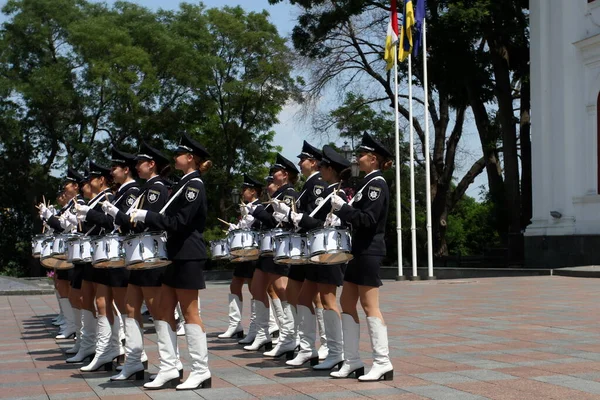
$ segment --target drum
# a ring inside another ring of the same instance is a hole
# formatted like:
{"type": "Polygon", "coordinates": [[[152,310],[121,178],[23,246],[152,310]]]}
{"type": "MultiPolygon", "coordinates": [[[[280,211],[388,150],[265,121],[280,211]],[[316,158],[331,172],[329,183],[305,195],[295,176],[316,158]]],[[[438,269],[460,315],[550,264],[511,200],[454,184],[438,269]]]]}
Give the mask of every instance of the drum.
{"type": "Polygon", "coordinates": [[[92,241],[92,265],[96,268],[117,268],[124,267],[125,265],[123,246],[123,237],[116,234],[109,234],[107,235],[94,237],[92,241]]]}
{"type": "Polygon", "coordinates": [[[351,253],[352,245],[350,232],[343,228],[327,227],[326,228],[316,229],[308,233],[307,236],[310,246],[310,262],[317,264],[340,264],[345,263],[353,259],[353,255],[351,253]]]}
{"type": "Polygon", "coordinates": [[[273,256],[274,247],[275,241],[275,237],[282,234],[288,232],[280,228],[275,228],[277,229],[272,229],[268,231],[261,232],[260,237],[260,241],[259,246],[260,256],[273,256]]]}
{"type": "Polygon", "coordinates": [[[146,232],[127,236],[124,241],[125,257],[125,263],[128,269],[134,270],[158,268],[171,264],[167,256],[166,243],[167,239],[166,232],[146,232]]]}
{"type": "Polygon", "coordinates": [[[32,256],[35,258],[39,258],[41,257],[42,245],[44,241],[51,237],[51,236],[44,234],[38,234],[33,237],[32,240],[31,244],[32,248],[32,256]]]}
{"type": "Polygon", "coordinates": [[[237,257],[231,258],[230,262],[233,263],[239,263],[243,262],[254,261],[258,260],[259,256],[260,255],[254,255],[256,256],[241,257],[237,257]]]}
{"type": "Polygon", "coordinates": [[[66,259],[66,240],[78,236],[74,234],[61,234],[54,236],[51,254],[53,258],[64,260],[66,259]]]}
{"type": "Polygon", "coordinates": [[[228,237],[228,242],[231,256],[237,256],[250,257],[257,256],[260,254],[258,242],[258,234],[257,232],[245,229],[237,229],[229,232],[228,237]]]}
{"type": "Polygon", "coordinates": [[[222,239],[218,240],[210,241],[212,259],[217,260],[222,260],[229,259],[230,257],[228,239],[222,239]]]}
{"type": "Polygon", "coordinates": [[[278,264],[304,264],[308,263],[309,251],[309,246],[305,235],[297,233],[285,233],[275,237],[274,258],[274,262],[278,264]]]}
{"type": "Polygon", "coordinates": [[[49,237],[43,241],[41,250],[40,255],[40,264],[46,268],[53,269],[68,269],[73,268],[73,264],[64,260],[59,259],[52,256],[53,247],[55,242],[55,237],[49,237]]]}
{"type": "Polygon", "coordinates": [[[78,262],[82,263],[87,262],[93,262],[92,253],[92,239],[88,236],[80,236],[78,237],[74,237],[67,239],[66,244],[67,248],[66,257],[66,261],[71,263],[78,262]]]}

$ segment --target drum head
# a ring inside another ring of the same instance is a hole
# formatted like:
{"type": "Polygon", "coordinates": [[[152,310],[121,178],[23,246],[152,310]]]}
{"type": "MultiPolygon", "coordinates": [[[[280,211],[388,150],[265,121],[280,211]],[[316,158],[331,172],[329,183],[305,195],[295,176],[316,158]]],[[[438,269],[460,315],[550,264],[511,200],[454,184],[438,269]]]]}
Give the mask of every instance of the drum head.
{"type": "Polygon", "coordinates": [[[40,262],[43,267],[53,269],[58,262],[61,261],[53,257],[45,257],[47,258],[42,258],[40,262]]]}
{"type": "Polygon", "coordinates": [[[94,268],[104,268],[108,269],[113,268],[118,268],[125,267],[125,260],[123,259],[120,259],[116,260],[111,260],[99,262],[93,265],[94,268]]]}
{"type": "Polygon", "coordinates": [[[327,265],[336,264],[343,264],[348,262],[354,258],[352,254],[348,253],[338,252],[340,253],[326,253],[310,257],[310,262],[316,264],[323,264],[327,265]]]}
{"type": "Polygon", "coordinates": [[[306,264],[309,262],[307,258],[302,258],[295,257],[291,258],[284,258],[276,259],[273,261],[277,264],[293,265],[306,264]]]}
{"type": "Polygon", "coordinates": [[[252,261],[258,260],[259,257],[257,253],[256,255],[244,257],[239,257],[233,258],[229,261],[232,263],[238,263],[252,261]]]}
{"type": "Polygon", "coordinates": [[[170,265],[172,262],[168,260],[154,260],[156,261],[151,261],[141,262],[133,264],[127,265],[126,268],[130,270],[137,270],[152,269],[159,268],[170,265]]]}
{"type": "Polygon", "coordinates": [[[257,247],[253,247],[251,248],[239,249],[235,250],[231,250],[230,252],[232,256],[241,257],[257,257],[260,255],[260,251],[257,247]]]}
{"type": "Polygon", "coordinates": [[[74,268],[74,264],[67,262],[63,260],[56,260],[58,261],[54,267],[55,269],[60,270],[65,270],[74,268]]]}

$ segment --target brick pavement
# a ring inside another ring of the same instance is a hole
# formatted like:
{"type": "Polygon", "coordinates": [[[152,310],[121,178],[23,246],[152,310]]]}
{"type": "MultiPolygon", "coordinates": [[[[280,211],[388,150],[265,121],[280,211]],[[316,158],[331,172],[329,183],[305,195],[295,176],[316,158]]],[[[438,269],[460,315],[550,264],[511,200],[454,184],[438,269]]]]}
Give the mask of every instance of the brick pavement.
{"type": "MultiPolygon", "coordinates": [[[[54,341],[55,330],[49,320],[58,309],[54,295],[36,296],[0,296],[0,399],[133,399],[200,398],[220,400],[261,398],[266,399],[294,399],[366,398],[410,400],[423,399],[496,399],[517,400],[540,399],[600,399],[600,328],[598,306],[600,299],[597,280],[561,277],[526,277],[522,278],[493,278],[462,281],[408,282],[386,282],[381,292],[382,310],[389,326],[391,354],[396,377],[392,382],[360,383],[355,380],[333,380],[325,373],[315,373],[307,368],[293,370],[284,367],[284,360],[264,360],[259,353],[244,352],[234,341],[220,340],[214,337],[227,326],[227,284],[212,284],[202,294],[202,312],[209,334],[210,365],[213,376],[213,389],[177,393],[173,390],[145,391],[141,382],[108,382],[109,372],[80,374],[76,366],[64,364],[63,350],[70,346],[72,341],[54,341]]],[[[148,333],[145,337],[152,372],[157,370],[156,336],[148,333]]],[[[370,365],[370,348],[365,324],[361,328],[361,352],[364,361],[370,365]]],[[[184,339],[180,341],[184,365],[189,365],[184,339]]],[[[246,323],[250,303],[245,303],[244,318],[246,323]]]]}

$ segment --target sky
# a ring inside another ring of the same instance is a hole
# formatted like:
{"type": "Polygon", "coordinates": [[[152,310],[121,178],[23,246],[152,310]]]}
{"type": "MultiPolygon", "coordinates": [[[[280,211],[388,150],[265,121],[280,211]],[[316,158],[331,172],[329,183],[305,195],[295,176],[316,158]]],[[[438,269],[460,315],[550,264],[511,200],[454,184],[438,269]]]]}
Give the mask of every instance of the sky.
{"type": "MultiPolygon", "coordinates": [[[[320,140],[314,136],[309,120],[300,118],[299,113],[301,108],[298,104],[290,103],[285,106],[278,117],[279,123],[272,128],[276,132],[274,144],[282,147],[282,155],[295,163],[304,139],[317,147],[322,146],[335,138],[329,137],[320,140]]],[[[295,24],[295,17],[298,13],[296,9],[285,1],[276,5],[270,5],[267,0],[202,0],[207,7],[240,6],[248,11],[258,11],[267,10],[271,17],[271,21],[278,29],[281,35],[288,38],[291,34],[292,29],[295,24]]],[[[457,168],[454,175],[460,179],[469,168],[481,156],[481,149],[475,125],[468,115],[457,158],[457,168]]],[[[178,7],[179,1],[167,0],[129,0],[152,9],[174,9],[178,7]]],[[[467,195],[481,200],[480,192],[482,184],[487,186],[487,178],[484,171],[467,190],[467,195]]],[[[105,0],[107,4],[112,4],[116,0],[105,0]]],[[[385,32],[382,32],[382,41],[385,41],[385,32]]],[[[0,0],[0,5],[4,5],[6,1],[0,0]]],[[[433,144],[433,133],[429,141],[433,144]]],[[[342,146],[342,140],[337,140],[338,144],[342,146]]],[[[295,71],[300,75],[303,71],[295,71]]],[[[1,15],[0,21],[5,20],[1,15]]],[[[433,126],[429,128],[433,131],[433,126]]]]}

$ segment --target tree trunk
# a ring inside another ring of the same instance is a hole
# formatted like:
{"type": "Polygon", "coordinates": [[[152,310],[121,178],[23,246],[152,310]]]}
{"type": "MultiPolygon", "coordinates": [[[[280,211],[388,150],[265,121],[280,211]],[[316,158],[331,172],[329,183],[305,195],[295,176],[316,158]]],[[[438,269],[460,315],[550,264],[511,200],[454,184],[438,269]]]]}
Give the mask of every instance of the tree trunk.
{"type": "Polygon", "coordinates": [[[530,116],[530,107],[531,97],[529,76],[522,78],[521,89],[520,131],[521,151],[521,160],[522,176],[521,181],[522,203],[522,221],[521,228],[523,229],[531,223],[533,213],[532,206],[532,177],[531,138],[530,133],[531,129],[530,116]]]}

